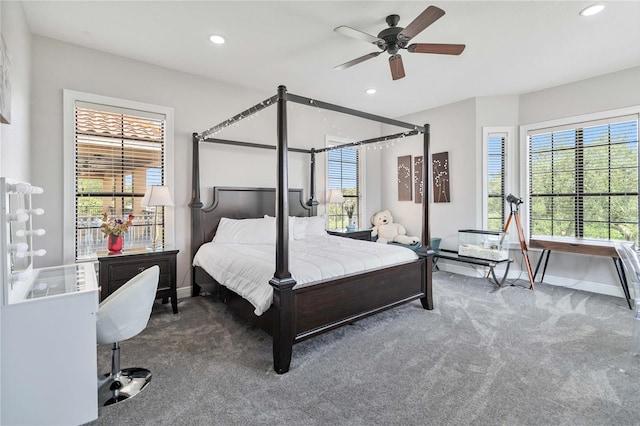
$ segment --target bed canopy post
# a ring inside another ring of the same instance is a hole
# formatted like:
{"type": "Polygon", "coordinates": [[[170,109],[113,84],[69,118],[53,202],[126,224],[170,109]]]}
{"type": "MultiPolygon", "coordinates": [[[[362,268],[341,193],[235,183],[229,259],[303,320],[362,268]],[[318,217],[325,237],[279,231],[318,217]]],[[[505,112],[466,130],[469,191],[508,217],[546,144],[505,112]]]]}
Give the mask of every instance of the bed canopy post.
{"type": "Polygon", "coordinates": [[[288,197],[288,152],[287,129],[287,94],[286,87],[282,85],[278,87],[277,116],[277,172],[276,195],[276,269],[273,278],[269,281],[274,291],[273,296],[274,314],[275,320],[273,326],[273,347],[274,369],[279,374],[285,373],[289,370],[292,354],[292,349],[295,336],[293,328],[294,321],[293,314],[293,288],[296,282],[292,277],[289,270],[288,223],[289,210],[288,197]]]}
{"type": "Polygon", "coordinates": [[[316,198],[316,158],[315,156],[316,152],[315,148],[311,148],[310,157],[310,198],[306,204],[312,208],[312,215],[317,215],[316,207],[319,203],[316,198]]]}
{"type": "MultiPolygon", "coordinates": [[[[430,241],[430,214],[429,210],[430,190],[431,186],[423,183],[422,211],[422,239],[425,245],[430,249],[431,248],[430,241]]],[[[423,178],[423,182],[430,182],[429,178],[431,177],[429,164],[430,166],[431,163],[429,159],[430,153],[430,127],[429,123],[424,125],[425,130],[423,136],[423,166],[422,164],[423,172],[422,174],[423,178]]]]}
{"type": "MultiPolygon", "coordinates": [[[[424,124],[423,147],[423,183],[422,212],[422,236],[423,246],[417,252],[418,255],[425,258],[427,270],[432,272],[432,265],[434,252],[430,243],[430,219],[429,202],[431,198],[430,191],[430,179],[431,175],[430,170],[430,124],[424,124]]],[[[429,272],[426,276],[426,296],[420,299],[424,309],[431,310],[435,307],[433,306],[432,287],[432,274],[429,272]]]]}
{"type": "MultiPolygon", "coordinates": [[[[204,242],[201,211],[203,204],[200,199],[199,160],[199,137],[197,133],[193,133],[192,138],[192,198],[189,206],[191,209],[191,259],[192,263],[197,250],[204,242]]],[[[200,286],[196,284],[195,275],[195,268],[191,268],[192,292],[192,297],[198,296],[200,292],[200,286]]]]}
{"type": "Polygon", "coordinates": [[[193,165],[191,210],[192,224],[192,261],[197,250],[215,234],[219,221],[228,216],[246,218],[262,217],[264,213],[273,214],[273,200],[274,192],[272,188],[214,188],[213,204],[205,208],[200,200],[199,157],[199,143],[204,142],[276,150],[277,174],[275,193],[276,239],[275,250],[275,271],[268,284],[273,288],[272,305],[264,316],[256,316],[254,305],[244,301],[232,290],[223,290],[225,283],[219,283],[201,267],[192,267],[192,296],[199,295],[200,284],[217,286],[220,298],[272,335],[274,368],[278,374],[286,373],[290,368],[293,344],[376,313],[419,298],[424,309],[433,309],[431,279],[433,252],[430,245],[429,211],[430,189],[429,181],[430,169],[429,125],[419,126],[287,93],[286,87],[282,84],[274,96],[199,134],[193,134],[193,165]],[[289,269],[289,215],[304,216],[316,211],[316,154],[349,146],[358,146],[416,135],[424,131],[423,192],[422,237],[424,245],[418,252],[420,258],[387,268],[383,268],[321,281],[314,285],[294,290],[297,283],[289,269]],[[341,113],[407,129],[401,133],[348,143],[340,146],[308,150],[287,147],[287,102],[292,102],[341,113]],[[277,146],[219,139],[208,137],[273,104],[277,107],[277,146]],[[288,151],[311,154],[310,199],[302,201],[302,190],[288,189],[288,151]],[[297,202],[289,206],[290,190],[292,196],[297,202]],[[224,206],[220,205],[218,196],[225,199],[224,206]],[[387,282],[397,282],[398,285],[388,286],[387,282]]]}
{"type": "Polygon", "coordinates": [[[276,195],[276,225],[277,229],[276,248],[276,269],[274,277],[280,280],[290,278],[288,248],[288,216],[289,212],[288,191],[288,156],[287,123],[287,98],[286,86],[278,86],[277,115],[277,172],[276,195]]]}

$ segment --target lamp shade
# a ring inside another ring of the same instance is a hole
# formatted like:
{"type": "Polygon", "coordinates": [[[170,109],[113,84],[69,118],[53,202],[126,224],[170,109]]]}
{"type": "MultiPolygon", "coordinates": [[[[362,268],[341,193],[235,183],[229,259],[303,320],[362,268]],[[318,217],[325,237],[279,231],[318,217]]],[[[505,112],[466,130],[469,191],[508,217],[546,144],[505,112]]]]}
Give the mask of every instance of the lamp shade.
{"type": "Polygon", "coordinates": [[[161,206],[172,206],[174,205],[168,186],[156,185],[148,187],[146,192],[140,204],[144,207],[161,206]]]}
{"type": "Polygon", "coordinates": [[[340,203],[344,202],[344,198],[341,189],[331,189],[328,195],[328,203],[340,203]]]}

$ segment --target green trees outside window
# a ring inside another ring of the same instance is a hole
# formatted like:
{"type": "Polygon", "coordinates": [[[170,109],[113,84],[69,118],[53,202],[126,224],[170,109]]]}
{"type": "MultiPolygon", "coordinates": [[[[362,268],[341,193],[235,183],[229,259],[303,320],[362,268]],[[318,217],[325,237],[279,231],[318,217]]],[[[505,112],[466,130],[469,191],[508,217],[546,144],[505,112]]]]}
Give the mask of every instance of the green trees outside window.
{"type": "Polygon", "coordinates": [[[562,129],[530,132],[529,137],[529,192],[530,234],[537,236],[560,236],[634,241],[638,241],[638,119],[626,119],[562,129]]]}
{"type": "Polygon", "coordinates": [[[360,160],[358,148],[348,147],[340,149],[335,149],[327,152],[328,169],[327,180],[328,178],[327,193],[332,189],[341,189],[344,199],[344,203],[327,203],[328,229],[339,229],[346,228],[349,222],[346,206],[350,205],[354,207],[352,217],[357,223],[360,223],[359,172],[359,164],[360,160]]]}
{"type": "Polygon", "coordinates": [[[488,186],[487,190],[488,200],[487,229],[493,231],[501,231],[505,223],[505,153],[505,137],[502,135],[489,135],[487,142],[487,160],[488,186]]]}

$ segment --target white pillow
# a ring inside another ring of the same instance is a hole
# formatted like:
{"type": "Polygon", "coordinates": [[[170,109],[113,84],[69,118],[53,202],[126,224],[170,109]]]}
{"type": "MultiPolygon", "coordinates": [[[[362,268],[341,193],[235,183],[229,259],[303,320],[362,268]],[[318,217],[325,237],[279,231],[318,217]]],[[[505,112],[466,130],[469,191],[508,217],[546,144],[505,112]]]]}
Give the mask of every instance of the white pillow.
{"type": "MultiPolygon", "coordinates": [[[[289,216],[289,240],[299,240],[305,238],[305,231],[307,226],[307,222],[299,220],[304,218],[292,216],[289,216]]],[[[271,218],[275,220],[275,218],[267,215],[265,215],[264,218],[271,218]]]]}
{"type": "MultiPolygon", "coordinates": [[[[307,224],[310,222],[304,219],[310,219],[307,217],[289,216],[289,241],[298,240],[303,240],[306,235],[307,224]]],[[[264,217],[269,217],[275,220],[274,216],[264,215],[264,217]]]]}
{"type": "Polygon", "coordinates": [[[290,231],[290,239],[292,235],[294,240],[300,240],[305,238],[306,234],[307,222],[301,219],[305,218],[297,217],[289,217],[290,231]],[[291,225],[293,222],[293,228],[291,225]]]}
{"type": "Polygon", "coordinates": [[[275,218],[238,219],[222,218],[221,219],[212,242],[225,243],[252,244],[275,244],[276,237],[275,218]]]}
{"type": "Polygon", "coordinates": [[[313,236],[326,236],[326,227],[325,220],[324,216],[314,216],[310,217],[297,218],[297,219],[306,223],[306,227],[305,234],[306,237],[313,236]]]}

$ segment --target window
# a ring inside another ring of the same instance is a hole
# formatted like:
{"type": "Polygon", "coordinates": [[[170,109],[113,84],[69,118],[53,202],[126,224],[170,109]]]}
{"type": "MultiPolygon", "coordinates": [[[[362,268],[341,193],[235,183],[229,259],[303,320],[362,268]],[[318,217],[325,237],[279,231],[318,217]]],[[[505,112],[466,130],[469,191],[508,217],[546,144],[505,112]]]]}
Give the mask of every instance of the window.
{"type": "Polygon", "coordinates": [[[559,236],[638,241],[638,115],[633,115],[527,131],[529,159],[529,223],[530,235],[543,236],[559,236]]]}
{"type": "Polygon", "coordinates": [[[487,194],[488,198],[487,202],[488,206],[487,211],[487,230],[499,231],[503,229],[505,221],[505,193],[504,189],[505,185],[505,137],[501,135],[490,135],[488,139],[487,150],[488,161],[487,162],[487,194]]]}
{"type": "Polygon", "coordinates": [[[110,103],[96,101],[90,102],[83,100],[81,94],[65,91],[65,114],[71,115],[70,129],[66,129],[72,136],[66,136],[67,143],[73,146],[71,155],[65,155],[65,170],[71,168],[71,172],[64,177],[71,183],[64,186],[73,188],[73,193],[65,196],[65,209],[72,209],[74,242],[71,250],[68,246],[71,242],[65,242],[65,259],[72,256],[75,261],[95,259],[97,251],[106,248],[106,242],[100,228],[103,213],[107,213],[108,217],[125,219],[131,214],[135,216],[133,224],[124,236],[124,247],[143,247],[151,245],[154,209],[158,209],[157,223],[158,243],[163,245],[168,240],[173,241],[168,232],[168,220],[162,207],[142,207],[140,203],[149,185],[171,185],[167,164],[168,135],[167,126],[173,119],[167,115],[172,110],[157,112],[120,106],[118,100],[109,99],[110,103]]]}
{"type": "Polygon", "coordinates": [[[353,213],[352,220],[359,224],[360,220],[360,153],[358,149],[354,147],[347,147],[339,149],[334,149],[327,152],[327,195],[331,189],[341,189],[344,199],[344,203],[327,203],[328,229],[337,229],[346,228],[349,222],[345,207],[349,206],[353,206],[353,213]]]}
{"type": "Polygon", "coordinates": [[[507,195],[507,153],[511,140],[512,128],[483,128],[484,162],[484,174],[483,178],[484,188],[484,197],[483,222],[486,230],[501,231],[504,227],[506,220],[506,203],[505,198],[507,195]]]}

